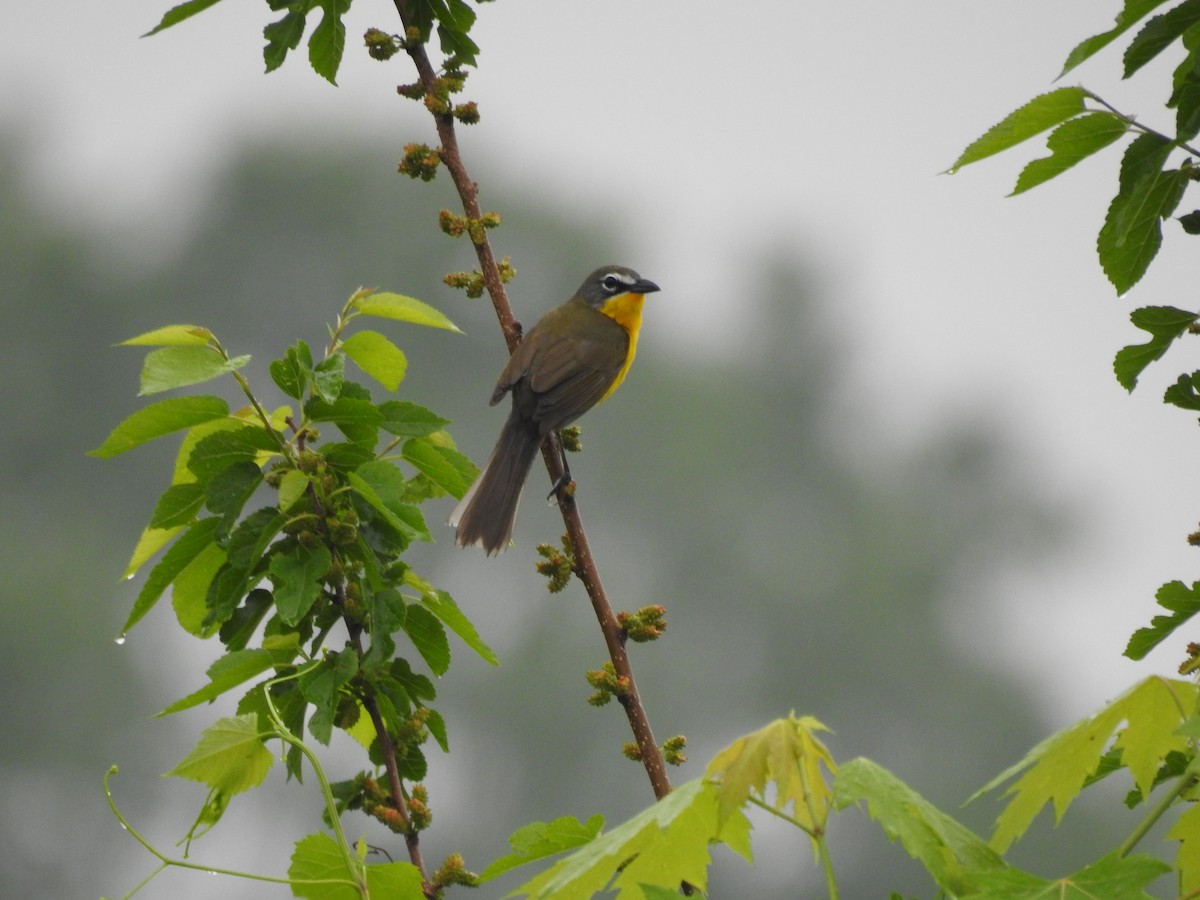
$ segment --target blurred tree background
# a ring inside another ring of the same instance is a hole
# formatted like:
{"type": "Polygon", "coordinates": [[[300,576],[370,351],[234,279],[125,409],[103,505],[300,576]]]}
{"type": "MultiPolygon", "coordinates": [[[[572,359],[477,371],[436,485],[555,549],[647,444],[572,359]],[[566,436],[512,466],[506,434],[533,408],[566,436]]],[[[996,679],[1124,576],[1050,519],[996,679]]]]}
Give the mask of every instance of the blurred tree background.
{"type": "MultiPolygon", "coordinates": [[[[1045,508],[1021,470],[1022,449],[988,428],[986,416],[942,423],[925,445],[898,450],[868,414],[890,401],[886,382],[868,398],[848,398],[840,384],[856,345],[836,272],[784,245],[741,261],[740,350],[712,359],[666,334],[655,305],[720,306],[722,295],[679,296],[671,275],[620,242],[620,220],[598,224],[513,191],[481,168],[485,204],[505,217],[495,244],[519,269],[510,293],[526,325],[569,294],[586,271],[609,260],[632,265],[665,288],[651,299],[638,362],[621,394],[583,421],[584,453],[572,466],[602,574],[619,608],[665,603],[670,626],[663,642],[634,649],[634,663],[658,740],[686,733],[691,760],[674,779],[692,778],[731,739],[793,709],[827,723],[835,757],[872,756],[948,811],[1045,734],[1034,696],[964,653],[945,615],[954,604],[989,602],[989,573],[1032,566],[1054,551],[1071,513],[1045,508]]],[[[361,283],[412,294],[442,308],[467,336],[415,329],[391,334],[411,360],[401,393],[450,418],[459,449],[482,461],[505,414],[486,405],[504,351],[490,309],[442,286],[443,273],[469,266],[468,247],[437,232],[436,210],[453,204],[446,184],[420,185],[394,175],[396,149],[332,145],[309,136],[249,147],[233,161],[177,251],[156,265],[113,238],[51,218],[24,189],[22,143],[11,136],[0,147],[0,280],[8,325],[0,334],[7,384],[2,557],[9,595],[0,609],[0,663],[10,721],[0,740],[0,893],[18,898],[112,895],[128,891],[153,863],[119,828],[102,801],[101,773],[116,761],[115,793],[125,812],[164,848],[183,835],[204,794],[196,784],[159,780],[217,713],[205,707],[164,721],[148,717],[201,682],[209,651],[173,630],[165,603],[119,647],[113,640],[138,588],[119,580],[132,545],[171,469],[170,441],[106,463],[83,456],[134,408],[140,354],[110,345],[163,323],[208,325],[233,352],[256,355],[247,374],[266,400],[277,403],[264,363],[298,337],[318,346],[343,299],[361,283]]],[[[589,708],[583,670],[599,666],[604,651],[579,588],[551,597],[533,569],[535,543],[557,540],[561,525],[541,501],[544,476],[534,472],[518,524],[517,547],[496,560],[452,548],[450,534],[412,557],[459,601],[503,660],[497,671],[464,652],[438,689],[453,755],[431,757],[434,826],[422,838],[433,859],[460,848],[476,871],[505,850],[507,833],[530,820],[602,812],[613,825],[652,799],[640,769],[619,756],[627,725],[617,712],[589,708]]],[[[291,839],[307,830],[319,804],[274,772],[264,788],[236,802],[217,830],[194,849],[198,860],[282,874],[291,839]]],[[[845,897],[929,892],[926,876],[859,815],[836,819],[832,847],[845,897]]],[[[713,896],[796,896],[795,879],[817,876],[792,833],[773,843],[771,823],[760,820],[759,864],[751,869],[725,854],[714,878],[713,896]]],[[[148,897],[286,897],[287,890],[171,872],[145,892],[148,897]]],[[[1071,850],[1033,838],[1013,856],[1018,865],[1053,858],[1061,871],[1071,850]]],[[[984,802],[959,812],[985,834],[996,808],[984,802]]],[[[1087,797],[1074,836],[1121,825],[1086,819],[1087,797]]],[[[520,882],[513,876],[488,888],[496,896],[520,882]]]]}

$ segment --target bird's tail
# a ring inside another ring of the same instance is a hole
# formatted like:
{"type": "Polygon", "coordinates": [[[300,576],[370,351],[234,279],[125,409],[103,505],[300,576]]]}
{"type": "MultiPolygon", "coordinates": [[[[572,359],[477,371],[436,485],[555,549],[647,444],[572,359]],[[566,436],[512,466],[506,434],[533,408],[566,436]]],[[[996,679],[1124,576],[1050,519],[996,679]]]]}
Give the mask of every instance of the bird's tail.
{"type": "Polygon", "coordinates": [[[456,541],[459,546],[481,545],[490,556],[506,550],[511,538],[522,489],[540,445],[541,437],[537,426],[510,416],[483,471],[450,515],[449,524],[457,529],[456,541]]]}

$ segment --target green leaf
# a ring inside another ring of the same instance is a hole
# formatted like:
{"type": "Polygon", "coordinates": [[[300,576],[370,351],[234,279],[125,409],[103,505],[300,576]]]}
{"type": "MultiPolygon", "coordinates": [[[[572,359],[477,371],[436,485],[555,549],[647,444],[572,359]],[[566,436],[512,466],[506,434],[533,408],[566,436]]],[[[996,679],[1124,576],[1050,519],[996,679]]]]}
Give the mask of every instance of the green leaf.
{"type": "Polygon", "coordinates": [[[1183,334],[1200,315],[1173,307],[1144,307],[1131,312],[1130,319],[1135,326],[1151,335],[1151,340],[1143,344],[1129,345],[1118,351],[1114,360],[1114,372],[1119,383],[1128,391],[1133,390],[1142,371],[1151,363],[1162,357],[1174,340],[1183,334]]]}
{"type": "Polygon", "coordinates": [[[604,823],[604,816],[595,813],[585,824],[570,816],[564,816],[549,822],[534,822],[517,829],[509,838],[509,844],[513,852],[490,863],[479,876],[481,883],[485,883],[517,867],[586,845],[599,835],[604,823]]]}
{"type": "Polygon", "coordinates": [[[451,658],[449,643],[444,629],[433,613],[421,606],[410,605],[402,627],[432,672],[439,677],[449,669],[451,658]]]}
{"type": "Polygon", "coordinates": [[[701,890],[706,888],[711,842],[720,839],[721,830],[718,824],[716,786],[698,779],[680,785],[660,801],[608,832],[599,836],[516,890],[514,894],[559,900],[590,897],[606,888],[616,892],[617,900],[641,900],[644,896],[642,884],[671,889],[685,881],[701,890]]]}
{"type": "Polygon", "coordinates": [[[377,380],[389,391],[395,391],[406,375],[407,359],[404,353],[384,335],[374,331],[368,330],[357,332],[342,342],[342,350],[366,373],[377,380]]]}
{"type": "Polygon", "coordinates": [[[212,582],[207,600],[209,615],[206,623],[211,626],[220,626],[230,617],[248,591],[252,575],[257,571],[267,548],[287,519],[275,507],[266,507],[256,511],[241,521],[229,536],[225,548],[228,554],[226,566],[212,582]]]}
{"type": "Polygon", "coordinates": [[[816,736],[816,732],[828,730],[818,720],[808,716],[797,718],[793,713],[786,719],[778,719],[758,731],[741,737],[714,757],[706,769],[706,777],[719,783],[718,794],[721,823],[745,804],[751,793],[781,812],[792,805],[791,815],[812,832],[823,828],[832,797],[825,773],[836,773],[837,767],[828,750],[816,736]],[[773,797],[769,802],[766,789],[768,781],[776,786],[773,797]]]}
{"type": "Polygon", "coordinates": [[[274,437],[260,425],[248,425],[240,428],[219,430],[200,439],[195,445],[188,459],[187,466],[199,481],[208,482],[224,469],[239,463],[253,463],[258,454],[264,452],[278,452],[279,446],[274,437]]]}
{"type": "Polygon", "coordinates": [[[431,541],[432,539],[419,508],[403,501],[408,486],[405,478],[392,463],[380,460],[365,463],[346,475],[352,488],[374,509],[381,514],[386,522],[406,541],[416,540],[431,541]]]}
{"type": "Polygon", "coordinates": [[[139,395],[149,395],[180,387],[201,383],[229,373],[244,366],[251,359],[247,355],[226,360],[215,350],[206,346],[170,346],[151,351],[146,356],[141,373],[139,395]]]}
{"type": "Polygon", "coordinates": [[[191,524],[203,506],[204,496],[204,486],[195,482],[190,482],[171,486],[161,495],[152,514],[148,527],[154,529],[164,529],[191,524]]]}
{"type": "Polygon", "coordinates": [[[474,650],[479,656],[492,665],[499,665],[499,661],[493,650],[484,642],[469,619],[461,611],[448,593],[440,590],[421,594],[421,603],[445,625],[461,638],[467,646],[474,650]]]}
{"type": "Polygon", "coordinates": [[[923,864],[940,888],[952,895],[958,896],[968,890],[975,881],[965,873],[976,875],[981,872],[1008,869],[1002,858],[980,838],[959,822],[939,810],[897,777],[870,760],[858,757],[842,766],[835,779],[835,803],[838,810],[866,801],[870,816],[880,824],[890,841],[898,840],[908,853],[923,864]]]}
{"type": "Polygon", "coordinates": [[[1139,69],[1154,58],[1178,38],[1190,27],[1200,21],[1200,0],[1185,0],[1181,4],[1165,13],[1149,19],[1124,52],[1124,77],[1129,78],[1139,69]]]}
{"type": "Polygon", "coordinates": [[[1188,180],[1179,170],[1162,171],[1162,167],[1173,146],[1169,141],[1152,134],[1143,134],[1130,143],[1122,162],[1119,191],[1111,203],[1103,226],[1097,238],[1097,250],[1103,270],[1120,295],[1125,293],[1142,277],[1161,245],[1161,220],[1174,212],[1188,180]]]}
{"type": "Polygon", "coordinates": [[[1091,37],[1078,44],[1069,54],[1059,78],[1106,46],[1151,12],[1155,8],[1162,4],[1165,0],[1125,0],[1123,8],[1116,18],[1115,27],[1106,32],[1091,37]]]}
{"type": "Polygon", "coordinates": [[[358,672],[358,657],[351,649],[343,652],[329,652],[319,665],[307,671],[299,680],[299,688],[304,697],[316,707],[309,723],[309,730],[313,737],[328,746],[340,698],[340,691],[358,672]]]}
{"type": "Polygon", "coordinates": [[[329,403],[333,403],[341,392],[344,380],[345,364],[345,356],[341,353],[334,353],[315,366],[313,370],[313,386],[318,395],[329,403]]]}
{"type": "Polygon", "coordinates": [[[203,639],[211,637],[217,627],[208,622],[208,592],[213,580],[227,560],[227,553],[214,542],[206,547],[180,571],[172,583],[171,604],[180,625],[187,632],[203,639]]]}
{"type": "Polygon", "coordinates": [[[1008,149],[1058,124],[1085,112],[1084,99],[1090,95],[1083,89],[1076,86],[1058,89],[1038,96],[1010,114],[967,147],[947,171],[952,174],[962,167],[1008,149]]]}
{"type": "Polygon", "coordinates": [[[377,406],[383,417],[381,427],[391,434],[403,437],[423,437],[436,432],[450,424],[448,420],[444,419],[418,404],[400,400],[391,400],[377,406]]]}
{"type": "Polygon", "coordinates": [[[1154,900],[1144,889],[1148,884],[1172,869],[1167,863],[1146,855],[1120,856],[1116,850],[1067,877],[1046,879],[1012,868],[1005,868],[973,874],[974,889],[958,895],[959,900],[1091,900],[1154,900]]]}
{"type": "Polygon", "coordinates": [[[1180,710],[1194,708],[1198,690],[1196,684],[1153,677],[1142,681],[1093,717],[1084,720],[1040,743],[1021,760],[980,789],[976,797],[999,786],[1021,772],[1025,774],[1004,792],[1012,798],[996,822],[990,845],[1001,854],[1024,832],[1044,805],[1052,801],[1058,822],[1087,780],[1099,770],[1105,751],[1122,724],[1126,725],[1113,744],[1122,751],[1122,759],[1143,794],[1147,793],[1168,753],[1186,751],[1186,740],[1174,733],[1185,717],[1180,710]]]}
{"type": "Polygon", "coordinates": [[[185,567],[207,547],[213,543],[220,520],[215,517],[199,521],[191,526],[174,544],[151,571],[136,600],[128,618],[122,628],[121,633],[125,634],[152,609],[165,590],[185,567]]]}
{"type": "Polygon", "coordinates": [[[141,37],[147,37],[158,33],[216,4],[220,0],[187,0],[166,12],[158,25],[141,37]]]}
{"type": "Polygon", "coordinates": [[[232,463],[214,474],[205,491],[206,506],[212,513],[225,517],[226,521],[231,523],[262,482],[262,470],[250,459],[232,463]]]}
{"type": "Polygon", "coordinates": [[[234,371],[250,362],[250,356],[236,356],[228,361],[210,347],[164,347],[147,353],[143,366],[138,397],[202,383],[234,371]]]}
{"type": "Polygon", "coordinates": [[[1169,611],[1172,615],[1160,615],[1153,618],[1150,625],[1134,632],[1123,655],[1135,660],[1141,660],[1171,634],[1200,611],[1200,582],[1196,582],[1190,589],[1177,580],[1163,585],[1156,593],[1156,600],[1159,606],[1169,611]]]}
{"type": "Polygon", "coordinates": [[[366,893],[360,891],[355,873],[351,870],[349,861],[334,839],[324,833],[313,833],[296,842],[288,872],[293,895],[304,900],[359,900],[364,896],[394,900],[424,900],[421,872],[408,862],[395,862],[364,866],[366,893]]]}
{"type": "Polygon", "coordinates": [[[1175,384],[1168,387],[1164,393],[1164,402],[1185,409],[1193,411],[1200,411],[1200,370],[1189,374],[1180,375],[1175,384]]]}
{"type": "Polygon", "coordinates": [[[173,769],[167,775],[199,781],[224,794],[231,796],[257,786],[263,781],[273,761],[273,754],[263,745],[263,739],[271,735],[259,733],[256,715],[240,715],[220,719],[204,731],[198,745],[173,769]]]}
{"type": "Polygon", "coordinates": [[[273,71],[282,64],[288,52],[298,46],[305,29],[307,12],[314,5],[315,0],[291,4],[287,14],[280,19],[264,27],[263,35],[267,42],[264,48],[264,58],[267,73],[273,71]]]}
{"type": "Polygon", "coordinates": [[[1167,839],[1180,841],[1180,845],[1176,860],[1176,865],[1180,873],[1179,895],[1183,897],[1194,896],[1200,889],[1200,807],[1193,803],[1172,825],[1166,836],[1167,839]]]}
{"type": "Polygon", "coordinates": [[[276,385],[288,396],[303,401],[307,386],[313,374],[313,362],[310,349],[304,341],[300,340],[287,350],[283,358],[270,363],[269,372],[276,385]]]}
{"type": "Polygon", "coordinates": [[[352,304],[362,314],[444,329],[461,333],[459,328],[438,310],[419,300],[408,296],[387,292],[378,292],[363,295],[355,299],[352,304]]]}
{"type": "Polygon", "coordinates": [[[345,43],[345,27],[341,18],[349,10],[350,0],[321,0],[320,5],[323,11],[322,19],[313,32],[309,41],[309,60],[313,70],[332,84],[336,85],[336,75],[343,55],[345,43]]]}
{"type": "Polygon", "coordinates": [[[230,651],[238,651],[244,649],[257,630],[266,614],[273,606],[273,598],[270,592],[264,589],[256,589],[249,593],[245,601],[220,628],[219,636],[222,644],[230,651]]]}
{"type": "Polygon", "coordinates": [[[215,419],[224,418],[230,412],[227,403],[217,396],[190,396],[160,400],[130,415],[113,430],[100,447],[90,451],[88,455],[100,458],[111,458],[156,438],[215,419]]]}
{"type": "Polygon", "coordinates": [[[456,498],[460,499],[473,482],[478,473],[478,469],[466,456],[450,448],[437,445],[425,438],[414,438],[405,442],[402,449],[402,457],[440,488],[456,498]]]}
{"type": "Polygon", "coordinates": [[[283,623],[292,626],[298,624],[307,614],[321,593],[324,579],[332,562],[332,557],[325,545],[319,544],[314,547],[299,545],[288,553],[277,553],[270,559],[269,572],[275,587],[274,594],[276,606],[283,623]]]}
{"type": "Polygon", "coordinates": [[[383,419],[382,415],[371,401],[349,397],[341,396],[331,403],[319,397],[312,398],[305,406],[306,415],[313,421],[329,421],[334,423],[350,441],[373,447],[377,440],[379,427],[383,419]]]}
{"type": "Polygon", "coordinates": [[[147,332],[121,342],[117,346],[205,346],[214,338],[211,331],[203,326],[185,325],[169,325],[147,332]]]}
{"type": "Polygon", "coordinates": [[[209,684],[170,705],[156,715],[161,717],[194,707],[206,702],[212,702],[215,698],[272,668],[290,663],[296,652],[259,649],[230,652],[213,663],[208,670],[209,684]]]}
{"type": "Polygon", "coordinates": [[[1193,25],[1184,34],[1184,43],[1189,51],[1185,58],[1176,69],[1173,75],[1173,89],[1167,103],[1167,107],[1176,109],[1176,139],[1180,141],[1191,140],[1200,130],[1200,25],[1193,25]]]}
{"type": "Polygon", "coordinates": [[[1086,114],[1066,121],[1052,131],[1047,141],[1047,146],[1051,151],[1051,156],[1031,161],[1020,174],[1012,195],[1019,194],[1060,174],[1092,154],[1116,141],[1128,132],[1128,125],[1115,115],[1104,111],[1086,114]]]}

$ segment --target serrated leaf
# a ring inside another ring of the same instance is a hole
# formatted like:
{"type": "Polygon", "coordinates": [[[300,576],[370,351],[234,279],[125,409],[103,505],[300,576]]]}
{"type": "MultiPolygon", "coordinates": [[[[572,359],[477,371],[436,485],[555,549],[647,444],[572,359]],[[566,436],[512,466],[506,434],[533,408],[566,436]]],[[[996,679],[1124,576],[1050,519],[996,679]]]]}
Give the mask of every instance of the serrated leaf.
{"type": "Polygon", "coordinates": [[[1173,73],[1173,89],[1166,106],[1176,110],[1176,141],[1187,141],[1194,137],[1200,129],[1200,46],[1200,25],[1193,24],[1184,34],[1184,43],[1189,52],[1173,73]]]}
{"type": "Polygon", "coordinates": [[[286,395],[299,400],[303,400],[308,383],[312,376],[313,362],[310,349],[306,343],[302,340],[287,349],[283,358],[270,362],[269,372],[274,382],[286,395]]]}
{"type": "Polygon", "coordinates": [[[1151,12],[1155,8],[1162,4],[1165,0],[1125,0],[1124,6],[1117,16],[1114,28],[1086,39],[1076,46],[1069,54],[1059,78],[1106,46],[1151,12]]]}
{"type": "Polygon", "coordinates": [[[1193,895],[1200,890],[1200,806],[1191,803],[1188,809],[1174,822],[1166,835],[1167,839],[1179,841],[1180,845],[1176,859],[1176,866],[1180,873],[1179,895],[1183,897],[1193,895]]]}
{"type": "Polygon", "coordinates": [[[150,611],[166,589],[186,566],[208,546],[213,543],[219,519],[211,518],[199,521],[190,527],[167,551],[159,562],[151,571],[137,598],[121,632],[125,634],[150,611]]]}
{"type": "Polygon", "coordinates": [[[181,627],[187,632],[203,639],[210,637],[217,630],[214,626],[206,624],[207,616],[207,594],[212,581],[227,559],[225,551],[215,543],[207,546],[176,576],[171,586],[171,604],[181,627]]]}
{"type": "Polygon", "coordinates": [[[438,619],[433,613],[421,606],[410,605],[402,627],[432,672],[438,676],[445,674],[449,667],[451,659],[450,647],[445,630],[438,619]]]}
{"type": "Polygon", "coordinates": [[[1008,149],[1050,128],[1085,112],[1084,100],[1089,95],[1080,87],[1065,87],[1038,96],[1010,114],[969,145],[946,172],[953,173],[962,167],[1008,149]]]}
{"type": "Polygon", "coordinates": [[[238,515],[245,504],[263,482],[263,471],[252,461],[244,460],[232,464],[216,472],[205,489],[205,505],[212,513],[223,516],[228,523],[238,515]]]}
{"type": "Polygon", "coordinates": [[[1017,195],[1060,174],[1094,153],[1113,143],[1128,132],[1128,125],[1115,115],[1105,112],[1095,112],[1076,117],[1057,126],[1048,137],[1047,146],[1051,152],[1051,156],[1031,161],[1021,173],[1011,195],[1017,195]]]}
{"type": "Polygon", "coordinates": [[[1170,870],[1170,866],[1161,860],[1145,855],[1121,856],[1115,851],[1064,878],[1046,879],[1009,867],[973,874],[975,886],[972,890],[958,895],[960,900],[1077,900],[1154,900],[1143,888],[1170,870]]]}
{"type": "Polygon", "coordinates": [[[345,356],[341,353],[334,353],[313,367],[313,386],[319,397],[330,403],[334,402],[338,397],[343,387],[345,368],[345,356]]]}
{"type": "Polygon", "coordinates": [[[1097,772],[1104,754],[1120,725],[1127,723],[1118,740],[1122,756],[1139,788],[1146,793],[1167,753],[1184,749],[1187,741],[1173,733],[1185,718],[1180,710],[1193,708],[1198,690],[1195,684],[1152,677],[1138,684],[1098,713],[1043,741],[1015,765],[1007,769],[976,793],[976,797],[999,786],[1021,772],[1025,773],[1004,792],[1011,799],[999,817],[989,845],[1002,854],[1023,834],[1045,803],[1053,803],[1056,821],[1060,820],[1088,778],[1097,772]]]}
{"type": "Polygon", "coordinates": [[[358,296],[351,304],[362,314],[444,329],[461,333],[460,329],[448,318],[434,307],[412,297],[389,292],[377,292],[358,296]]]}
{"type": "Polygon", "coordinates": [[[285,512],[291,509],[306,492],[312,480],[310,476],[296,469],[287,469],[280,479],[278,490],[278,505],[280,510],[285,512]]]}
{"type": "Polygon", "coordinates": [[[438,431],[450,424],[448,420],[415,403],[399,400],[390,400],[377,406],[383,417],[381,427],[391,434],[404,437],[423,437],[438,431]]]}
{"type": "Polygon", "coordinates": [[[309,60],[314,71],[332,84],[336,86],[336,75],[343,55],[345,43],[345,27],[341,18],[349,8],[351,0],[321,0],[320,5],[324,14],[310,37],[309,44],[309,60]]]}
{"type": "Polygon", "coordinates": [[[150,351],[145,358],[140,378],[139,396],[149,395],[176,388],[202,383],[229,373],[244,366],[250,360],[250,356],[240,356],[226,360],[212,348],[205,346],[169,346],[150,351]]]}
{"type": "Polygon", "coordinates": [[[340,347],[363,371],[375,379],[389,391],[395,391],[403,380],[407,369],[407,357],[396,345],[383,335],[374,331],[366,330],[357,332],[345,339],[340,347]]]}
{"type": "Polygon", "coordinates": [[[158,33],[195,15],[216,4],[220,0],[189,0],[176,6],[166,12],[158,25],[141,37],[147,37],[158,33]]]}
{"type": "Polygon", "coordinates": [[[225,543],[228,559],[225,567],[214,580],[210,588],[207,603],[209,610],[206,625],[217,628],[226,621],[249,590],[251,577],[257,570],[267,547],[278,533],[286,519],[275,507],[266,507],[256,511],[239,522],[225,543]]]}
{"type": "Polygon", "coordinates": [[[299,680],[299,688],[304,697],[316,707],[309,721],[309,731],[315,739],[327,746],[331,738],[333,724],[340,698],[340,691],[358,672],[358,657],[352,650],[329,653],[320,664],[304,673],[299,680]]]}
{"type": "Polygon", "coordinates": [[[351,870],[347,856],[329,835],[319,832],[307,836],[297,841],[291,857],[288,873],[293,895],[306,900],[359,900],[364,895],[359,889],[359,880],[357,874],[351,870]]]}
{"type": "Polygon", "coordinates": [[[711,842],[720,839],[715,785],[698,779],[683,784],[655,804],[608,832],[599,836],[516,890],[514,895],[563,900],[590,898],[606,887],[616,893],[617,900],[642,900],[644,884],[670,889],[685,881],[702,891],[706,888],[711,842]]]}
{"type": "Polygon", "coordinates": [[[480,875],[480,882],[485,883],[517,867],[585,845],[598,836],[604,824],[604,816],[595,813],[585,824],[570,816],[564,816],[549,822],[533,822],[518,829],[509,836],[509,844],[513,853],[490,862],[480,875]]]}
{"type": "Polygon", "coordinates": [[[145,528],[139,537],[123,575],[125,579],[132,578],[143,565],[165,546],[183,529],[177,527],[168,529],[157,529],[145,528]]]}
{"type": "Polygon", "coordinates": [[[188,325],[170,325],[149,331],[119,343],[118,346],[205,346],[213,337],[212,331],[202,326],[188,325]]]}
{"type": "Polygon", "coordinates": [[[459,500],[473,482],[478,473],[478,468],[466,456],[451,448],[437,445],[424,438],[414,438],[405,442],[402,449],[402,456],[435,485],[459,500]]]}
{"type": "Polygon", "coordinates": [[[828,750],[816,736],[816,732],[829,730],[813,717],[796,717],[793,712],[787,719],[779,719],[757,731],[742,737],[716,755],[706,768],[706,777],[719,783],[720,818],[722,822],[743,806],[752,792],[761,800],[783,812],[790,805],[793,809],[791,815],[811,830],[821,828],[827,816],[833,794],[824,773],[835,774],[838,769],[828,750]],[[775,785],[774,796],[769,798],[766,790],[768,783],[775,785]]]}
{"type": "Polygon", "coordinates": [[[130,415],[116,427],[99,447],[89,451],[88,455],[100,458],[111,458],[156,438],[212,420],[224,418],[229,412],[228,404],[222,399],[214,396],[190,396],[160,400],[130,415]]]}
{"type": "Polygon", "coordinates": [[[382,415],[370,400],[341,396],[331,403],[320,397],[314,397],[306,405],[305,410],[308,417],[315,422],[328,421],[335,424],[348,440],[373,447],[377,440],[379,426],[383,419],[382,415]]]}
{"type": "Polygon", "coordinates": [[[208,482],[224,469],[239,463],[252,463],[260,452],[278,451],[279,447],[274,437],[261,426],[248,425],[240,428],[219,430],[198,440],[188,458],[187,467],[200,482],[208,482]]]}
{"type": "Polygon", "coordinates": [[[273,754],[263,745],[263,738],[270,736],[259,733],[256,715],[241,715],[220,719],[204,731],[198,745],[167,775],[199,781],[224,794],[231,796],[257,786],[263,781],[273,761],[273,754]]]}
{"type": "Polygon", "coordinates": [[[405,540],[432,540],[418,507],[403,502],[406,482],[402,474],[390,463],[380,460],[365,463],[346,475],[349,484],[371,507],[381,514],[386,522],[405,540]]]}
{"type": "Polygon", "coordinates": [[[291,10],[280,19],[264,27],[263,34],[267,42],[263,51],[267,73],[273,71],[281,65],[289,51],[295,49],[299,44],[305,29],[307,11],[312,5],[306,2],[300,10],[291,10]]]}
{"type": "Polygon", "coordinates": [[[1195,582],[1190,589],[1177,580],[1163,585],[1156,593],[1156,600],[1159,606],[1169,611],[1171,615],[1162,615],[1152,618],[1150,626],[1137,630],[1131,638],[1123,655],[1135,660],[1143,659],[1148,653],[1200,611],[1200,582],[1195,582]]]}
{"type": "Polygon", "coordinates": [[[1120,294],[1129,289],[1142,276],[1161,244],[1161,218],[1170,215],[1181,197],[1186,181],[1178,170],[1164,172],[1163,167],[1174,146],[1169,141],[1155,134],[1143,134],[1131,141],[1122,158],[1118,193],[1110,204],[1106,219],[1097,239],[1097,250],[1102,267],[1120,294]]]}
{"type": "Polygon", "coordinates": [[[1129,78],[1139,69],[1154,58],[1178,38],[1190,27],[1200,21],[1200,0],[1186,0],[1166,13],[1150,18],[1124,51],[1124,78],[1129,78]]]}
{"type": "Polygon", "coordinates": [[[1164,392],[1163,402],[1188,410],[1200,411],[1200,370],[1192,373],[1180,375],[1175,384],[1168,387],[1164,392]]]}
{"type": "Polygon", "coordinates": [[[253,649],[230,652],[213,663],[207,671],[210,683],[165,708],[155,715],[162,717],[212,701],[217,697],[268,670],[280,665],[287,665],[296,654],[262,649],[253,649]]]}
{"type": "Polygon", "coordinates": [[[299,545],[288,553],[276,553],[272,557],[268,570],[275,587],[274,592],[275,602],[281,619],[286,625],[295,626],[305,617],[322,591],[324,577],[328,572],[333,559],[329,551],[322,543],[314,547],[299,545]]]}
{"type": "Polygon", "coordinates": [[[194,521],[198,512],[202,509],[204,500],[204,486],[198,483],[192,482],[170,486],[160,497],[152,514],[148,527],[152,529],[167,529],[187,525],[194,521]]]}
{"type": "Polygon", "coordinates": [[[870,816],[880,824],[889,840],[898,840],[911,857],[920,861],[941,889],[957,897],[974,883],[967,874],[1008,868],[1001,857],[980,838],[959,822],[939,810],[897,777],[868,759],[859,758],[842,765],[835,779],[835,805],[839,809],[865,802],[870,816]]]}
{"type": "Polygon", "coordinates": [[[1200,315],[1173,307],[1145,307],[1133,311],[1129,317],[1135,326],[1151,335],[1151,340],[1143,344],[1129,345],[1118,351],[1114,360],[1114,372],[1119,383],[1128,391],[1132,391],[1136,385],[1138,377],[1147,366],[1163,356],[1174,340],[1181,336],[1200,315]]]}
{"type": "Polygon", "coordinates": [[[499,665],[499,661],[493,650],[481,639],[472,623],[458,607],[451,596],[443,590],[421,594],[421,603],[457,635],[484,660],[493,665],[499,665]]]}

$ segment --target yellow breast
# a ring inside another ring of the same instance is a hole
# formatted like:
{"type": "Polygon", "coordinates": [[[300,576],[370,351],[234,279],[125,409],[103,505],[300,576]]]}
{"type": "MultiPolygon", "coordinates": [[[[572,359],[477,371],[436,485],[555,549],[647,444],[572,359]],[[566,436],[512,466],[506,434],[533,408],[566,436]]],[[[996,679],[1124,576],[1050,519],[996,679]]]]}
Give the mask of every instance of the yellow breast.
{"type": "Polygon", "coordinates": [[[634,359],[641,325],[644,294],[624,293],[609,300],[600,308],[600,312],[610,317],[625,329],[629,336],[629,346],[625,361],[610,387],[601,398],[601,401],[608,398],[622,383],[634,359]]]}

